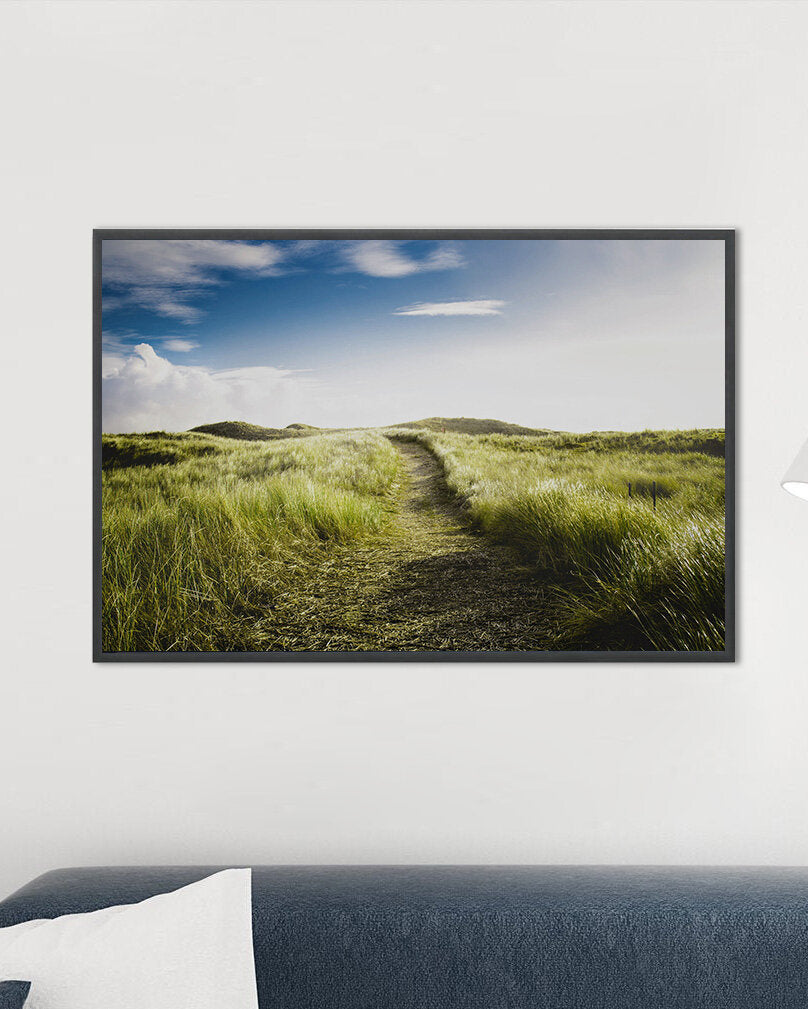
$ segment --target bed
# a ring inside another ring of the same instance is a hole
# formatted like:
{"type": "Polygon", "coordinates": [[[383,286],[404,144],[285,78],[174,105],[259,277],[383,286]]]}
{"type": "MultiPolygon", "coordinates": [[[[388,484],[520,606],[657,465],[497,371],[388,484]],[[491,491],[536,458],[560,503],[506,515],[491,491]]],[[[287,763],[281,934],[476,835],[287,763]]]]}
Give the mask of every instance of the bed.
{"type": "MultiPolygon", "coordinates": [[[[470,867],[466,866],[322,867],[254,866],[252,876],[253,940],[260,1009],[696,1009],[803,1009],[808,1003],[808,868],[567,867],[555,866],[470,867]]],[[[48,918],[134,902],[187,885],[223,867],[117,867],[60,869],[40,876],[0,903],[0,928],[36,918],[48,918]]]]}

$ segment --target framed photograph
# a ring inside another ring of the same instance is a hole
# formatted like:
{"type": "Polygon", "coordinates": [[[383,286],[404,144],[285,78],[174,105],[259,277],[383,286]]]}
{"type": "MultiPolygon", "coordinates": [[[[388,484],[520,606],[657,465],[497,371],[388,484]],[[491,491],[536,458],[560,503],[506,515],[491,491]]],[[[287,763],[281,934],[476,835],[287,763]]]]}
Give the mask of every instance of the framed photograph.
{"type": "Polygon", "coordinates": [[[409,231],[103,230],[94,232],[94,658],[105,661],[235,660],[732,661],[734,656],[734,231],[720,230],[409,231]]]}

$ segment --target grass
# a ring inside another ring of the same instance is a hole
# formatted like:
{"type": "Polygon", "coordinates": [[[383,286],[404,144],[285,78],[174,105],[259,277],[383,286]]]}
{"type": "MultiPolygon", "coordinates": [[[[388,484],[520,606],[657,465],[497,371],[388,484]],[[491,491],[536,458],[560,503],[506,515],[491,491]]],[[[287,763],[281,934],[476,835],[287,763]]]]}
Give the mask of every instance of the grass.
{"type": "Polygon", "coordinates": [[[225,421],[193,427],[192,432],[214,435],[231,439],[251,441],[269,441],[296,436],[302,436],[319,430],[306,424],[291,424],[283,429],[264,427],[240,421],[225,421]]]}
{"type": "Polygon", "coordinates": [[[117,435],[103,438],[103,646],[106,651],[256,651],[277,649],[656,650],[714,651],[724,648],[724,476],[722,430],[576,434],[518,429],[500,422],[433,418],[395,429],[325,433],[298,424],[255,441],[251,424],[210,425],[220,433],[117,435]]]}
{"type": "Polygon", "coordinates": [[[396,426],[400,428],[422,430],[436,432],[449,432],[481,435],[494,433],[516,435],[532,435],[542,433],[539,430],[493,419],[432,417],[417,421],[407,422],[396,426]]]}
{"type": "Polygon", "coordinates": [[[196,434],[105,437],[102,500],[103,556],[103,646],[106,651],[197,651],[262,650],[272,638],[272,609],[305,584],[307,573],[317,567],[329,545],[354,543],[377,534],[389,520],[389,497],[400,476],[400,459],[387,439],[374,434],[328,435],[270,443],[236,442],[196,434]]]}
{"type": "Polygon", "coordinates": [[[131,467],[169,465],[192,459],[215,455],[220,452],[220,447],[210,439],[192,434],[168,434],[164,432],[152,432],[136,436],[126,435],[119,436],[105,435],[102,441],[102,467],[104,471],[115,469],[126,469],[131,467]]]}
{"type": "Polygon", "coordinates": [[[723,650],[724,644],[725,567],[723,431],[568,434],[550,432],[534,436],[470,435],[452,433],[414,432],[400,429],[393,435],[419,441],[438,458],[450,489],[464,502],[473,521],[483,532],[513,547],[541,576],[558,583],[548,647],[560,649],[677,650],[723,650]],[[650,501],[656,483],[657,509],[650,501]]]}

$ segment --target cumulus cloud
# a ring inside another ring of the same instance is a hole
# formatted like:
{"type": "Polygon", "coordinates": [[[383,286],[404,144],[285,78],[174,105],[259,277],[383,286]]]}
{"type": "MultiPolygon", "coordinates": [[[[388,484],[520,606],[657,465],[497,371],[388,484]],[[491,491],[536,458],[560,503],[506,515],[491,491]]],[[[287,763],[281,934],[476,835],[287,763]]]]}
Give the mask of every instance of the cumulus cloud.
{"type": "Polygon", "coordinates": [[[105,288],[114,292],[112,296],[104,295],[104,310],[110,311],[127,304],[147,309],[159,315],[189,324],[199,321],[204,312],[190,302],[204,293],[206,289],[223,283],[229,275],[268,276],[277,274],[283,251],[273,244],[214,240],[161,240],[104,240],[102,247],[102,275],[105,288]]]}
{"type": "Polygon", "coordinates": [[[127,359],[124,355],[117,352],[104,349],[101,355],[101,370],[102,380],[118,372],[124,365],[127,359]]]}
{"type": "Polygon", "coordinates": [[[105,356],[102,371],[102,429],[108,433],[156,430],[185,430],[203,423],[229,419],[242,419],[268,426],[284,426],[301,416],[316,394],[316,383],[310,378],[287,370],[270,367],[254,367],[217,371],[197,366],[176,365],[157,354],[151,345],[142,342],[127,353],[118,351],[105,356]]]}
{"type": "Polygon", "coordinates": [[[499,300],[487,299],[444,302],[427,302],[396,309],[392,314],[410,316],[484,316],[499,315],[506,302],[499,300]]]}
{"type": "Polygon", "coordinates": [[[465,264],[458,250],[450,243],[440,243],[425,256],[419,259],[413,257],[403,250],[401,242],[386,240],[362,240],[346,243],[342,248],[342,254],[346,267],[371,276],[382,277],[401,277],[421,272],[459,268],[465,264]]]}

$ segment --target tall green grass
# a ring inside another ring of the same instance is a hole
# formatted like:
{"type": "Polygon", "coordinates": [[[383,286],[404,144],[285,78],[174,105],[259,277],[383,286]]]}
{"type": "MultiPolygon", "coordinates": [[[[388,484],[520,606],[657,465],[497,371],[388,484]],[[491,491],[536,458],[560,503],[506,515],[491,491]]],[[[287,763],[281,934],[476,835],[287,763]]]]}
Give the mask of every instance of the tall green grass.
{"type": "Polygon", "coordinates": [[[517,549],[524,558],[559,583],[550,640],[557,649],[679,650],[717,651],[724,648],[725,564],[723,435],[721,431],[610,433],[588,435],[544,434],[529,437],[406,432],[399,429],[392,435],[421,442],[439,459],[451,489],[466,503],[474,521],[485,532],[517,549]],[[655,482],[658,508],[653,509],[651,493],[655,482]]]}
{"type": "Polygon", "coordinates": [[[272,607],[298,590],[305,575],[331,545],[356,542],[382,530],[390,514],[386,500],[400,476],[400,459],[387,439],[374,434],[328,435],[271,443],[237,442],[200,434],[158,435],[105,437],[102,497],[102,564],[103,646],[106,651],[193,651],[262,650],[270,642],[272,607]]]}
{"type": "MultiPolygon", "coordinates": [[[[403,475],[399,455],[383,432],[326,432],[259,442],[201,433],[105,436],[103,441],[102,536],[103,647],[108,651],[252,651],[278,647],[276,615],[310,599],[313,572],[334,554],[386,533],[378,548],[387,551],[401,531],[387,525],[403,475]]],[[[389,436],[421,442],[439,461],[451,490],[466,505],[472,521],[488,536],[511,545],[551,589],[547,611],[536,614],[537,639],[556,649],[721,650],[724,644],[724,482],[723,431],[570,434],[437,431],[388,428],[389,436]],[[651,489],[656,484],[657,509],[652,508],[651,489]]]]}

